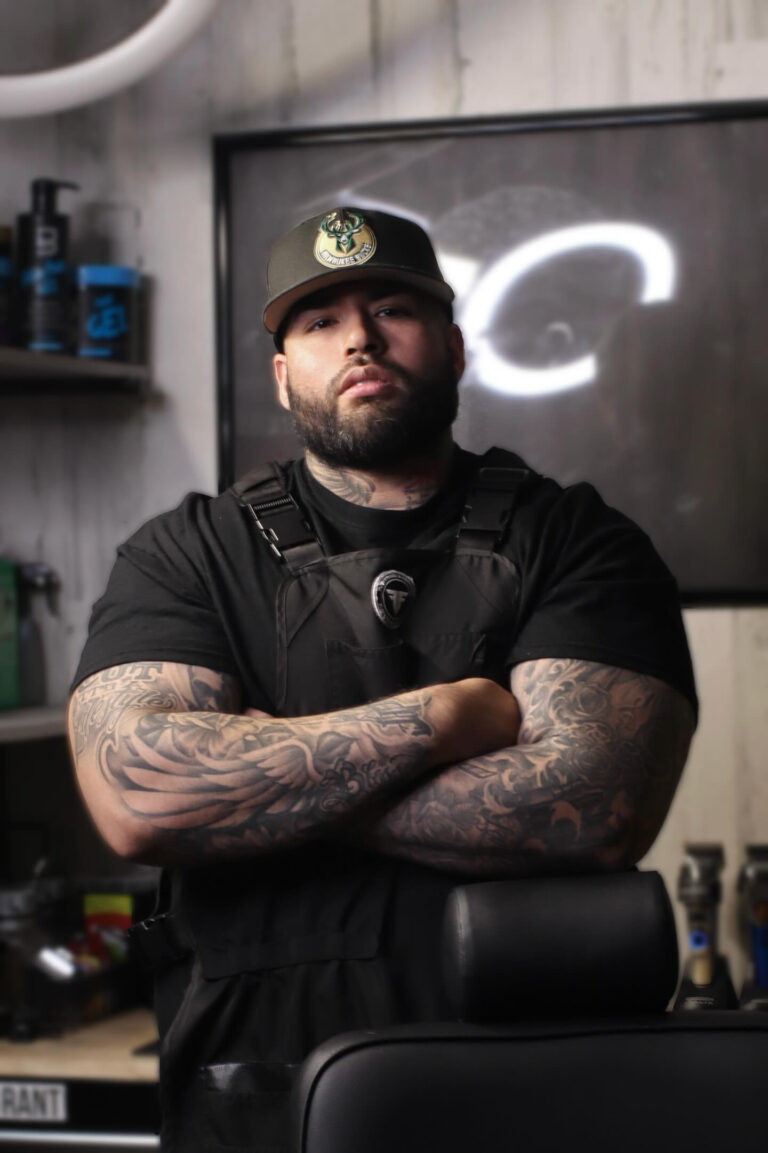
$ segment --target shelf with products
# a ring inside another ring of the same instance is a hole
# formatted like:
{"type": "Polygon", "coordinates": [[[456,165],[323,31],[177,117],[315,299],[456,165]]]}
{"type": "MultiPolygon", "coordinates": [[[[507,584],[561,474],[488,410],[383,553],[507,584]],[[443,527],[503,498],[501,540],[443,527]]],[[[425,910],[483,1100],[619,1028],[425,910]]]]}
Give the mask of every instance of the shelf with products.
{"type": "MultiPolygon", "coordinates": [[[[41,1003],[39,988],[28,1003],[37,1011],[45,1003],[52,1025],[27,1036],[17,1030],[25,1018],[16,990],[20,972],[9,942],[19,943],[19,932],[0,941],[0,1109],[0,1148],[48,1150],[146,1150],[159,1148],[157,1030],[146,998],[122,965],[87,978],[90,983],[66,989],[63,998],[48,993],[41,1003]]],[[[0,767],[23,768],[23,772],[0,773],[3,818],[0,845],[8,849],[10,827],[34,836],[42,828],[56,860],[67,838],[77,842],[78,872],[70,858],[62,861],[62,872],[48,875],[49,895],[62,893],[67,908],[85,893],[133,894],[149,892],[146,879],[107,872],[86,845],[88,829],[77,823],[81,814],[70,801],[77,796],[71,774],[63,772],[65,705],[53,705],[0,711],[0,767]],[[41,812],[38,800],[45,791],[47,808],[41,812]],[[51,813],[59,814],[59,829],[52,827],[51,813]]],[[[0,887],[7,892],[6,908],[21,900],[29,881],[15,881],[23,855],[0,860],[0,887]]]]}
{"type": "Polygon", "coordinates": [[[91,359],[64,354],[34,352],[12,347],[0,347],[0,395],[46,394],[51,395],[119,393],[144,397],[151,392],[150,370],[146,365],[91,359]]]}

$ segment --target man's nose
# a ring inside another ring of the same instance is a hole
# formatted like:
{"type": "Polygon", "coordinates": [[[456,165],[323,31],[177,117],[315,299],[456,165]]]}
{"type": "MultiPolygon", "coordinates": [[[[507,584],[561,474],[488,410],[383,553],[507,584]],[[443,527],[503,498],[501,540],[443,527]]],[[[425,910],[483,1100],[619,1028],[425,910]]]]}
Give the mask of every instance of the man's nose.
{"type": "Polygon", "coordinates": [[[373,353],[380,352],[383,348],[385,343],[384,336],[374,318],[365,310],[356,311],[349,315],[346,325],[345,333],[346,352],[349,356],[364,353],[373,353]]]}

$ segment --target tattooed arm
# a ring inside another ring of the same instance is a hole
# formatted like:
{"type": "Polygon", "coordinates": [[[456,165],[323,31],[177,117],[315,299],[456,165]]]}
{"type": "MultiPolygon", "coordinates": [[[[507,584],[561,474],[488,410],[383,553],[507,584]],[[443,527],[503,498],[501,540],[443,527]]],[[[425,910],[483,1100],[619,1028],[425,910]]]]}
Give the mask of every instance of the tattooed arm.
{"type": "Polygon", "coordinates": [[[510,686],[521,708],[522,720],[517,745],[466,760],[418,781],[409,793],[368,825],[356,824],[351,837],[388,853],[437,867],[494,876],[578,868],[626,868],[641,858],[655,839],[668,809],[684,765],[694,727],[693,709],[679,692],[655,678],[592,662],[544,659],[525,663],[514,668],[510,686]]]}
{"type": "Polygon", "coordinates": [[[319,835],[375,800],[385,798],[456,755],[473,756],[514,740],[519,718],[513,697],[492,683],[479,678],[407,693],[356,708],[319,716],[285,719],[240,715],[239,685],[232,677],[201,667],[164,662],[124,664],[110,668],[83,681],[72,694],[69,715],[70,745],[80,788],[96,825],[108,843],[120,855],[157,864],[265,852],[319,835]]]}

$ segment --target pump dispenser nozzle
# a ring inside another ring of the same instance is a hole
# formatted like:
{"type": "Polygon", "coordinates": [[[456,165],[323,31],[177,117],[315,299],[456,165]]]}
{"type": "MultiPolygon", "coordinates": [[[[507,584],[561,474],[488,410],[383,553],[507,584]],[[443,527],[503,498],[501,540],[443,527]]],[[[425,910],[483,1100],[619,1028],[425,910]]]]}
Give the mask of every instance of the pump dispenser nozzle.
{"type": "Polygon", "coordinates": [[[72,182],[59,180],[51,178],[36,178],[31,184],[32,198],[32,213],[47,216],[56,215],[58,190],[64,188],[78,191],[80,186],[72,182]]]}
{"type": "Polygon", "coordinates": [[[60,587],[60,579],[57,573],[48,565],[42,562],[22,563],[19,567],[19,573],[22,595],[38,592],[44,593],[48,610],[54,616],[58,615],[57,597],[56,595],[60,587]]]}

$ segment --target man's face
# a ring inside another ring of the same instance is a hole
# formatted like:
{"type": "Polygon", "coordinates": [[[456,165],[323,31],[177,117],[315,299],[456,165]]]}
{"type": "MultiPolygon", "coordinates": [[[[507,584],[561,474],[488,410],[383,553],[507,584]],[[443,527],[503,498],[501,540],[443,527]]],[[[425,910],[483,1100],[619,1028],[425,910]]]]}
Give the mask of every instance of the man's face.
{"type": "Polygon", "coordinates": [[[296,429],[308,450],[331,465],[363,468],[390,467],[434,448],[455,419],[458,402],[458,381],[464,366],[463,345],[459,329],[448,321],[439,304],[427,295],[395,283],[358,281],[314,294],[298,304],[289,317],[284,336],[283,352],[276,354],[273,361],[280,403],[292,413],[296,429]]]}

